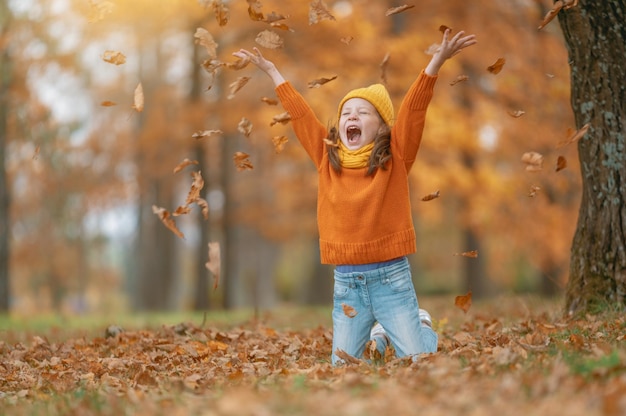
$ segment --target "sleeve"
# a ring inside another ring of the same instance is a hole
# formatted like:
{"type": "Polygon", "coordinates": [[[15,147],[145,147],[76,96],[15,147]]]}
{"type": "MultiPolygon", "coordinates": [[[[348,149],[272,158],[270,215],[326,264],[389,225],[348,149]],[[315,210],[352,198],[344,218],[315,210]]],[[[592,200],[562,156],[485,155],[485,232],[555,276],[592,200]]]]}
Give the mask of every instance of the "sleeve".
{"type": "Polygon", "coordinates": [[[277,86],[275,90],[284,108],[290,115],[293,128],[298,139],[319,170],[326,148],[323,139],[328,136],[328,129],[318,120],[313,111],[298,91],[288,81],[277,86]]]}

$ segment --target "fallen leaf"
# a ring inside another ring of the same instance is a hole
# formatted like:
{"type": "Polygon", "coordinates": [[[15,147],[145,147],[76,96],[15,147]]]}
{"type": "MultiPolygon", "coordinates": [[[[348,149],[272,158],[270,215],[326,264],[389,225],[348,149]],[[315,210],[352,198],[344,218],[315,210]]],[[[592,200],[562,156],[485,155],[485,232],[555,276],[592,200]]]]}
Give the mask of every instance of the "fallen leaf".
{"type": "Polygon", "coordinates": [[[283,112],[283,113],[273,116],[271,123],[270,121],[270,126],[272,126],[278,123],[283,124],[287,124],[290,120],[291,122],[291,117],[289,113],[287,112],[283,112]]]}
{"type": "Polygon", "coordinates": [[[457,256],[461,256],[471,258],[477,258],[478,256],[478,251],[476,250],[471,250],[473,251],[468,251],[460,253],[456,253],[453,255],[457,256]]]}
{"type": "Polygon", "coordinates": [[[204,130],[198,131],[192,135],[192,138],[199,139],[212,136],[214,134],[220,134],[224,133],[220,130],[218,129],[215,129],[211,130],[204,130]]]}
{"type": "Polygon", "coordinates": [[[104,107],[108,107],[117,105],[118,104],[112,101],[102,101],[100,105],[104,107]]]}
{"type": "Polygon", "coordinates": [[[268,30],[263,30],[265,31],[260,32],[255,39],[255,42],[264,47],[270,49],[278,49],[283,47],[283,40],[279,35],[272,31],[268,30]]]}
{"type": "Polygon", "coordinates": [[[412,8],[416,6],[412,5],[407,5],[405,4],[400,6],[387,9],[385,16],[389,16],[397,14],[412,8]]]}
{"type": "Polygon", "coordinates": [[[468,80],[470,78],[466,75],[458,75],[456,79],[450,82],[451,87],[452,86],[460,82],[463,82],[468,80]]]}
{"type": "Polygon", "coordinates": [[[269,105],[276,105],[278,104],[278,100],[274,99],[271,99],[267,97],[263,97],[262,96],[261,101],[269,105]]]}
{"type": "Polygon", "coordinates": [[[315,24],[323,20],[329,20],[336,21],[335,17],[330,13],[325,5],[322,0],[317,0],[310,3],[309,10],[309,25],[315,24]]]}
{"type": "Polygon", "coordinates": [[[522,155],[521,161],[526,164],[526,171],[534,172],[542,170],[543,162],[543,157],[539,152],[530,151],[532,152],[527,152],[522,155]]]}
{"type": "Polygon", "coordinates": [[[543,19],[538,28],[538,30],[540,30],[544,27],[556,17],[559,12],[563,7],[564,6],[563,1],[558,0],[554,2],[552,9],[547,12],[543,19]]]}
{"type": "Polygon", "coordinates": [[[511,116],[515,118],[518,118],[525,114],[525,111],[521,110],[509,110],[508,113],[511,116]]]}
{"type": "Polygon", "coordinates": [[[206,221],[209,217],[209,207],[207,202],[205,199],[198,197],[194,202],[201,208],[201,212],[203,216],[203,217],[206,221]]]}
{"type": "Polygon", "coordinates": [[[346,363],[353,364],[358,364],[358,365],[362,364],[362,361],[350,355],[344,351],[340,349],[335,350],[335,355],[346,362],[346,363]]]}
{"type": "Polygon", "coordinates": [[[579,140],[585,135],[588,130],[591,124],[587,123],[584,125],[578,130],[570,134],[568,138],[564,141],[557,144],[557,148],[559,148],[570,144],[575,142],[579,140]]]}
{"type": "Polygon", "coordinates": [[[506,61],[504,58],[498,58],[495,63],[486,68],[488,69],[487,70],[494,75],[500,73],[506,61]]]}
{"type": "Polygon", "coordinates": [[[220,246],[218,242],[208,242],[208,260],[205,264],[206,268],[213,274],[214,278],[214,283],[213,287],[215,290],[218,286],[220,275],[221,268],[220,251],[220,246]]]}
{"type": "Polygon", "coordinates": [[[271,12],[270,14],[265,17],[265,22],[270,24],[275,22],[278,21],[286,19],[288,16],[283,15],[275,13],[276,12],[271,12]]]}
{"type": "Polygon", "coordinates": [[[421,198],[423,199],[420,200],[425,201],[430,201],[439,197],[440,195],[440,191],[438,190],[436,191],[431,193],[421,198]]]}
{"type": "Polygon", "coordinates": [[[253,125],[252,125],[251,121],[244,117],[243,117],[239,123],[238,124],[238,131],[245,135],[245,137],[249,137],[251,133],[253,125]]]}
{"type": "Polygon", "coordinates": [[[196,160],[191,160],[187,158],[186,158],[174,168],[173,173],[177,173],[184,169],[186,167],[192,165],[197,165],[200,163],[196,160]]]}
{"type": "Polygon", "coordinates": [[[105,62],[110,63],[116,65],[121,65],[125,63],[126,62],[126,58],[124,54],[118,51],[106,50],[104,53],[102,58],[105,62]]]}
{"type": "Polygon", "coordinates": [[[347,304],[343,303],[341,303],[342,308],[343,312],[347,317],[352,318],[353,318],[357,315],[357,311],[351,306],[347,304]]]}
{"type": "Polygon", "coordinates": [[[275,152],[276,154],[281,153],[289,139],[285,136],[275,136],[272,138],[272,142],[274,146],[275,152]]]}
{"type": "Polygon", "coordinates": [[[386,54],[383,59],[379,65],[381,72],[380,79],[383,84],[387,84],[387,69],[390,57],[390,53],[386,53],[386,54]]]}
{"type": "Polygon", "coordinates": [[[455,297],[455,301],[454,302],[455,306],[459,308],[465,312],[463,313],[467,313],[467,312],[470,308],[472,304],[472,294],[471,290],[465,295],[460,295],[455,297]]]}
{"type": "Polygon", "coordinates": [[[144,108],[144,97],[143,88],[141,83],[139,83],[135,89],[134,94],[134,103],[132,107],[134,109],[138,112],[142,112],[144,108]]]}
{"type": "Polygon", "coordinates": [[[194,35],[195,43],[200,45],[204,47],[207,53],[211,59],[216,57],[218,44],[214,40],[212,36],[206,29],[202,28],[197,28],[194,35]]]}
{"type": "Polygon", "coordinates": [[[227,99],[232,99],[239,90],[245,86],[250,79],[250,77],[243,76],[245,77],[240,77],[235,81],[229,85],[229,93],[227,97],[227,99]]]}
{"type": "Polygon", "coordinates": [[[325,84],[336,79],[338,75],[334,75],[329,78],[324,78],[324,77],[316,79],[307,83],[308,88],[319,88],[320,86],[325,84]]]}
{"type": "Polygon", "coordinates": [[[243,152],[236,152],[233,157],[234,162],[236,167],[238,171],[251,170],[253,169],[253,166],[249,160],[249,155],[243,152]]]}
{"type": "Polygon", "coordinates": [[[558,172],[561,170],[566,168],[567,164],[567,162],[564,156],[560,156],[560,154],[557,159],[557,162],[555,171],[558,172]]]}
{"type": "Polygon", "coordinates": [[[159,207],[155,205],[152,205],[153,214],[154,212],[158,216],[164,225],[169,229],[176,235],[181,238],[184,239],[183,233],[179,231],[175,223],[175,222],[170,214],[166,209],[159,207]]]}

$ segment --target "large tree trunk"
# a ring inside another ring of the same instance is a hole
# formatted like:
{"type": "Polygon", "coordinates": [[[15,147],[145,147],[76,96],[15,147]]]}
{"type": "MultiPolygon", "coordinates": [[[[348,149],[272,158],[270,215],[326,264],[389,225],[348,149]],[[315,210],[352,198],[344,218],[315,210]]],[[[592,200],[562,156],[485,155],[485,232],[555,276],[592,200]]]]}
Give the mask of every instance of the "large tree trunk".
{"type": "MultiPolygon", "coordinates": [[[[10,58],[8,49],[8,45],[5,41],[4,46],[0,47],[0,312],[8,312],[10,299],[9,262],[9,196],[8,181],[6,176],[5,155],[8,131],[9,93],[11,74],[10,58]]],[[[0,1],[0,40],[8,31],[9,13],[6,1],[0,1]]]]}
{"type": "Polygon", "coordinates": [[[624,0],[580,0],[577,6],[560,12],[558,16],[564,35],[569,55],[571,74],[571,101],[577,128],[582,128],[587,122],[590,126],[586,134],[578,143],[583,189],[582,198],[577,226],[571,249],[570,273],[566,296],[566,308],[569,313],[594,311],[599,306],[610,304],[626,305],[626,133],[624,129],[626,124],[626,7],[624,0]]]}

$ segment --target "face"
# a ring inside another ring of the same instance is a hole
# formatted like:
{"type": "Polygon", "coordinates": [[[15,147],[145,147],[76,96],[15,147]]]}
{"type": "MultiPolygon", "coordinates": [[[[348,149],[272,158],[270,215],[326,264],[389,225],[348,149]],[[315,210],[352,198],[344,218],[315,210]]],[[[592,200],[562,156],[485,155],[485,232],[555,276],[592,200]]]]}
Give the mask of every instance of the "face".
{"type": "Polygon", "coordinates": [[[379,131],[383,124],[382,120],[374,106],[367,100],[360,98],[351,98],[344,103],[340,113],[339,128],[340,139],[347,148],[351,150],[356,150],[374,141],[379,131]]]}

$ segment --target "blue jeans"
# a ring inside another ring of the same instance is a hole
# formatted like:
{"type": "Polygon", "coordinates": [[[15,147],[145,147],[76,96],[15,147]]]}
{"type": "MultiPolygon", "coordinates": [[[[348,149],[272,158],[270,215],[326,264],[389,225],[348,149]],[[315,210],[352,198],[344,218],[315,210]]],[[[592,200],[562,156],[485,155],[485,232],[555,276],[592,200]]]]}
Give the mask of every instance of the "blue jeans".
{"type": "Polygon", "coordinates": [[[373,270],[342,273],[335,269],[334,275],[333,316],[333,333],[332,364],[336,365],[342,361],[336,354],[337,348],[355,357],[360,358],[370,337],[370,331],[376,320],[384,327],[398,357],[415,356],[421,353],[437,352],[438,337],[435,331],[428,327],[422,326],[419,316],[419,306],[412,279],[408,259],[404,258],[402,260],[373,270]],[[343,309],[344,304],[353,308],[357,315],[348,316],[343,309]]]}

